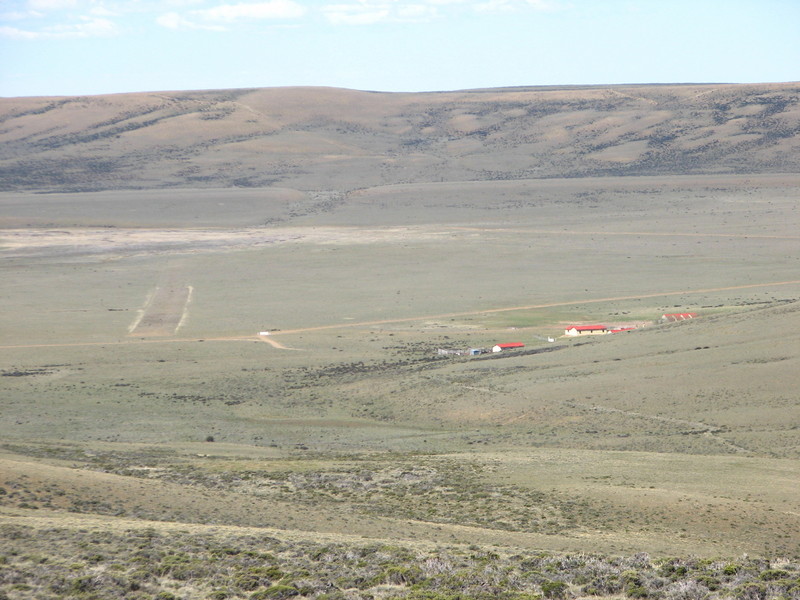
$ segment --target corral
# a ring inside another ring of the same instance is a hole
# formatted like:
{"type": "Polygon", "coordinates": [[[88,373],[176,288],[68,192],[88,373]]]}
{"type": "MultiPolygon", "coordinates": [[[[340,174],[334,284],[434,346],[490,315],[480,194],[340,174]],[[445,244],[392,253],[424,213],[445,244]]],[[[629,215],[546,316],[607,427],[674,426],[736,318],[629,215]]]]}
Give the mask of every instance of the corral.
{"type": "Polygon", "coordinates": [[[666,314],[666,313],[661,316],[661,321],[672,322],[683,321],[693,319],[698,317],[698,314],[693,312],[688,312],[684,313],[672,313],[666,314]]]}

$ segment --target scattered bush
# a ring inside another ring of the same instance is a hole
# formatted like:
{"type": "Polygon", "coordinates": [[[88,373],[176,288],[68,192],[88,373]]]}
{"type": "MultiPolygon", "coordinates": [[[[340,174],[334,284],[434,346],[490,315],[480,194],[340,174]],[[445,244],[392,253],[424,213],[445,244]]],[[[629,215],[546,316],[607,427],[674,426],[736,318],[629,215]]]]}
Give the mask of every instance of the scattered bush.
{"type": "Polygon", "coordinates": [[[545,598],[552,599],[561,599],[565,598],[569,588],[568,584],[562,581],[546,581],[541,584],[542,595],[543,594],[545,598]]]}
{"type": "Polygon", "coordinates": [[[759,578],[762,581],[773,581],[788,578],[790,575],[790,573],[784,570],[776,569],[768,569],[760,573],[759,578]]]}
{"type": "Polygon", "coordinates": [[[250,596],[250,600],[280,600],[296,596],[300,593],[298,589],[294,587],[286,585],[276,585],[269,588],[256,592],[250,596]]]}
{"type": "Polygon", "coordinates": [[[383,574],[383,578],[386,583],[397,585],[409,585],[419,582],[422,578],[422,571],[419,567],[413,566],[393,566],[386,569],[383,574]]]}
{"type": "Polygon", "coordinates": [[[538,552],[504,553],[498,549],[439,547],[435,551],[384,544],[319,544],[308,541],[285,541],[262,535],[241,535],[229,533],[202,534],[171,530],[168,535],[152,531],[104,532],[46,529],[36,530],[36,535],[14,529],[27,537],[13,539],[0,537],[0,556],[4,557],[0,577],[0,593],[13,598],[71,597],[77,600],[256,600],[300,598],[323,600],[566,600],[578,594],[662,600],[800,600],[800,564],[745,558],[735,562],[672,558],[654,563],[646,556],[619,558],[579,554],[555,555],[538,552]]]}
{"type": "Polygon", "coordinates": [[[761,582],[749,582],[739,586],[734,589],[734,597],[738,600],[766,600],[767,594],[767,586],[761,582]]]}
{"type": "Polygon", "coordinates": [[[705,586],[693,580],[686,580],[670,584],[664,591],[664,596],[665,600],[703,600],[709,593],[709,589],[705,586]]]}

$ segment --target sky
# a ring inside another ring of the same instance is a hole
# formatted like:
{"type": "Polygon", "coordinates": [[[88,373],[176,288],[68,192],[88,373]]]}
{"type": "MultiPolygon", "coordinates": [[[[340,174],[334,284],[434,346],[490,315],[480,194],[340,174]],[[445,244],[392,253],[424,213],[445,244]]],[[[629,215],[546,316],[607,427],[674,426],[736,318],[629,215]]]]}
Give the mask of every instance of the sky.
{"type": "Polygon", "coordinates": [[[0,0],[0,96],[67,96],[130,92],[292,86],[330,86],[372,91],[409,92],[519,86],[643,83],[754,83],[800,81],[800,0],[268,0],[0,0]]]}

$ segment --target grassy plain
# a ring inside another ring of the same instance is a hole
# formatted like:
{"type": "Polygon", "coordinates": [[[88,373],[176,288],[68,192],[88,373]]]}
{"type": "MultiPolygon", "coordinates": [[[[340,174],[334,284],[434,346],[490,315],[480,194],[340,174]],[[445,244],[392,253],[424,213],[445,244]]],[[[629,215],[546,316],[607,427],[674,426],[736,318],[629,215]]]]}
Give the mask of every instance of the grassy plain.
{"type": "Polygon", "coordinates": [[[797,175],[719,174],[391,184],[355,190],[304,191],[274,188],[116,191],[62,194],[0,193],[2,309],[0,313],[0,528],[0,560],[10,574],[0,585],[7,597],[215,597],[412,598],[618,596],[700,600],[708,593],[745,599],[796,598],[800,534],[800,437],[797,390],[800,367],[800,237],[797,175]],[[632,332],[578,339],[562,337],[567,324],[596,323],[637,326],[632,332]],[[440,358],[437,348],[463,349],[514,341],[526,343],[522,352],[440,358]],[[659,325],[665,312],[698,312],[697,320],[659,325]]]}

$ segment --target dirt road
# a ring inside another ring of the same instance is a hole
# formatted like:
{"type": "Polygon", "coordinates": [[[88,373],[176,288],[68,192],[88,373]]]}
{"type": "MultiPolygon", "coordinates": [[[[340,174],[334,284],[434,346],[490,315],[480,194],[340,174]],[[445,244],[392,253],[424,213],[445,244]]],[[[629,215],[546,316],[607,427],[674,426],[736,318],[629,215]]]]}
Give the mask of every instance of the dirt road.
{"type": "Polygon", "coordinates": [[[0,349],[96,346],[102,346],[126,344],[206,342],[252,342],[258,340],[264,341],[276,349],[289,350],[297,350],[284,346],[273,337],[329,330],[345,329],[451,318],[491,314],[524,310],[614,302],[690,294],[698,294],[779,286],[800,285],[800,279],[790,281],[771,282],[714,288],[669,291],[646,294],[576,300],[469,311],[368,321],[359,321],[277,331],[271,332],[271,336],[250,335],[204,338],[177,338],[169,337],[148,339],[142,337],[111,340],[104,342],[80,342],[33,344],[21,344],[1,345],[0,349]]]}

